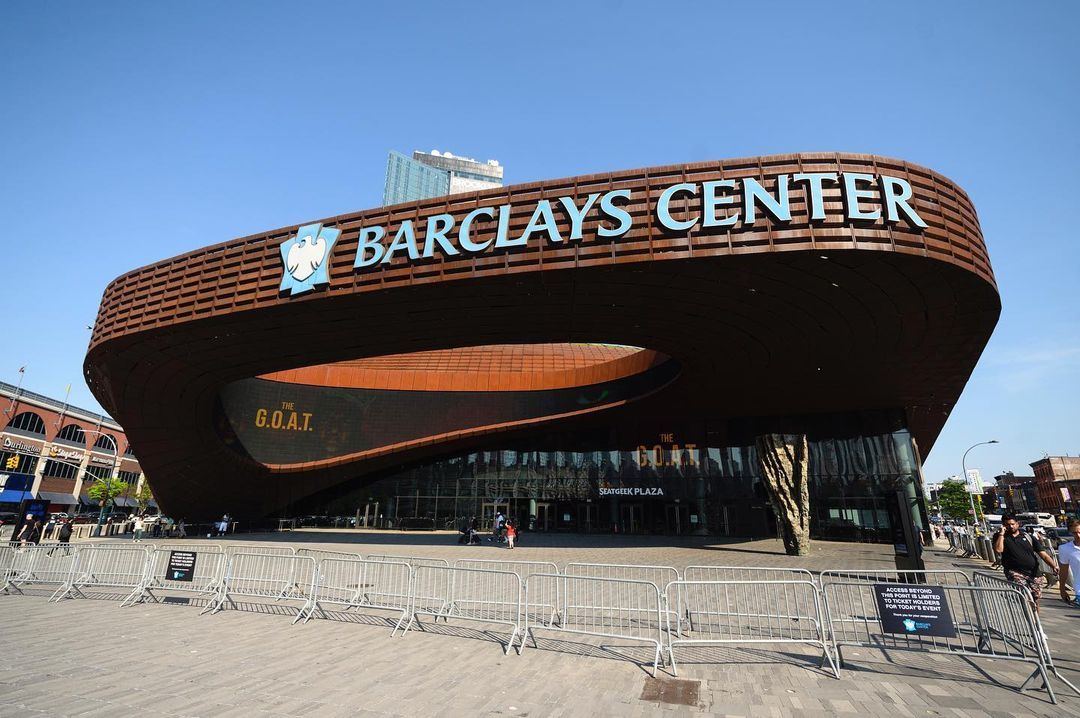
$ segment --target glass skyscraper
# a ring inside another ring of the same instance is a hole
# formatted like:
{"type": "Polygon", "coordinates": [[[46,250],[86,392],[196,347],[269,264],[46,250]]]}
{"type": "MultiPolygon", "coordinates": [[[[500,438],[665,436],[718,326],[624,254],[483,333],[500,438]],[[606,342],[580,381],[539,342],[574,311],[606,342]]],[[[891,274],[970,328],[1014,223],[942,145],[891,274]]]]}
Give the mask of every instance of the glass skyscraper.
{"type": "Polygon", "coordinates": [[[485,163],[432,150],[431,154],[417,151],[410,158],[394,150],[389,153],[385,183],[383,205],[390,205],[462,192],[474,191],[503,186],[503,168],[493,159],[485,163]]]}

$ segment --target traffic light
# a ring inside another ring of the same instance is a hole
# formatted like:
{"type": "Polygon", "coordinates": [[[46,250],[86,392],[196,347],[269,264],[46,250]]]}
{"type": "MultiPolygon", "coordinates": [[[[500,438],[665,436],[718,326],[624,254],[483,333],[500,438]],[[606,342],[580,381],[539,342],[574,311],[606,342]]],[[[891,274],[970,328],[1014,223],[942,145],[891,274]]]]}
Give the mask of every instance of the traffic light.
{"type": "Polygon", "coordinates": [[[5,465],[7,470],[14,470],[18,467],[19,461],[18,455],[11,455],[6,461],[5,465]]]}

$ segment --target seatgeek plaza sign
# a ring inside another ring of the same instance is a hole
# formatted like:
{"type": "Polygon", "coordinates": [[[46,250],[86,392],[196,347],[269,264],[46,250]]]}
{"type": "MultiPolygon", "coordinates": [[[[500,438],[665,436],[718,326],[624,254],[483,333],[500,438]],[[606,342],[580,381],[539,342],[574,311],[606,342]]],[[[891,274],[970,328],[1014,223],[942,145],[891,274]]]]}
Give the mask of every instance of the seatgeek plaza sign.
{"type": "MultiPolygon", "coordinates": [[[[438,214],[419,219],[403,219],[397,226],[361,225],[353,268],[359,271],[390,263],[398,255],[412,261],[434,258],[437,253],[448,258],[523,247],[541,237],[555,246],[582,239],[586,220],[600,218],[597,236],[616,240],[633,229],[634,218],[625,208],[634,198],[630,189],[618,189],[577,198],[568,196],[536,201],[529,222],[519,236],[509,235],[512,204],[476,208],[461,216],[438,214]],[[474,225],[496,221],[496,233],[481,240],[474,236],[474,225]],[[559,230],[557,211],[569,219],[569,233],[565,235],[559,230]],[[393,238],[388,245],[383,241],[392,234],[393,238]]],[[[909,203],[914,193],[908,181],[894,176],[851,172],[837,173],[824,172],[776,175],[775,195],[753,178],[678,183],[665,187],[656,201],[655,217],[660,226],[681,233],[695,229],[749,227],[770,219],[782,223],[791,221],[790,198],[792,186],[801,187],[806,194],[810,223],[827,220],[823,191],[826,186],[840,186],[843,199],[843,219],[847,222],[883,220],[891,225],[904,221],[920,229],[928,226],[909,203]],[[682,219],[672,216],[671,203],[689,198],[695,209],[682,219]],[[876,199],[879,207],[872,209],[859,203],[876,199]]],[[[317,223],[303,226],[279,247],[284,267],[280,290],[294,296],[328,283],[327,262],[340,231],[317,223]]]]}

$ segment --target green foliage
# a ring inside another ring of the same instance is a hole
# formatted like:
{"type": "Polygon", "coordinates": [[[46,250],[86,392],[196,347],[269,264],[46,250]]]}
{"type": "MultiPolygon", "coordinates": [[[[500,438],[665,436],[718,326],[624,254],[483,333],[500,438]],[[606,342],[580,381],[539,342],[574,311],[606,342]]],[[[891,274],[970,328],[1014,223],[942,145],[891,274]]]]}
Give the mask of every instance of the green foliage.
{"type": "MultiPolygon", "coordinates": [[[[945,480],[938,492],[938,504],[943,515],[950,518],[967,521],[971,521],[971,501],[967,487],[963,481],[945,480]]],[[[981,496],[974,501],[978,520],[983,516],[981,496]]]]}
{"type": "Polygon", "coordinates": [[[127,489],[127,484],[123,482],[118,478],[112,477],[113,478],[96,479],[93,485],[88,489],[87,494],[90,498],[98,502],[105,501],[107,502],[124,493],[127,489]]]}
{"type": "Polygon", "coordinates": [[[138,510],[140,514],[145,512],[150,502],[153,498],[152,491],[147,481],[144,478],[141,488],[135,493],[135,499],[138,505],[138,510]]]}

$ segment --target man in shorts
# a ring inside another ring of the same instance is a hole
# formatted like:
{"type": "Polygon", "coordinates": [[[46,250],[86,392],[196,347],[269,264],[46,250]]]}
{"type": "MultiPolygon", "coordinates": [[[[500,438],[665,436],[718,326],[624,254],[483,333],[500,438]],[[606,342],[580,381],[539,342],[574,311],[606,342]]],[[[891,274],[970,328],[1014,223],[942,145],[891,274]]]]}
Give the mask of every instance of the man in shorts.
{"type": "Polygon", "coordinates": [[[1062,600],[1068,603],[1074,602],[1080,607],[1080,593],[1076,593],[1079,586],[1077,580],[1080,575],[1080,520],[1074,520],[1068,522],[1068,530],[1072,538],[1071,541],[1061,544],[1058,549],[1059,563],[1059,589],[1062,600]],[[1068,584],[1071,576],[1074,588],[1074,599],[1069,598],[1068,584]]]}
{"type": "Polygon", "coordinates": [[[1020,524],[1013,514],[1004,514],[1001,529],[994,534],[993,548],[1000,556],[1005,575],[1007,579],[1028,589],[1030,593],[1034,611],[1038,614],[1039,602],[1046,580],[1039,575],[1039,556],[1051,567],[1054,576],[1059,574],[1055,559],[1044,549],[1040,546],[1036,548],[1032,537],[1020,530],[1020,524]]]}

